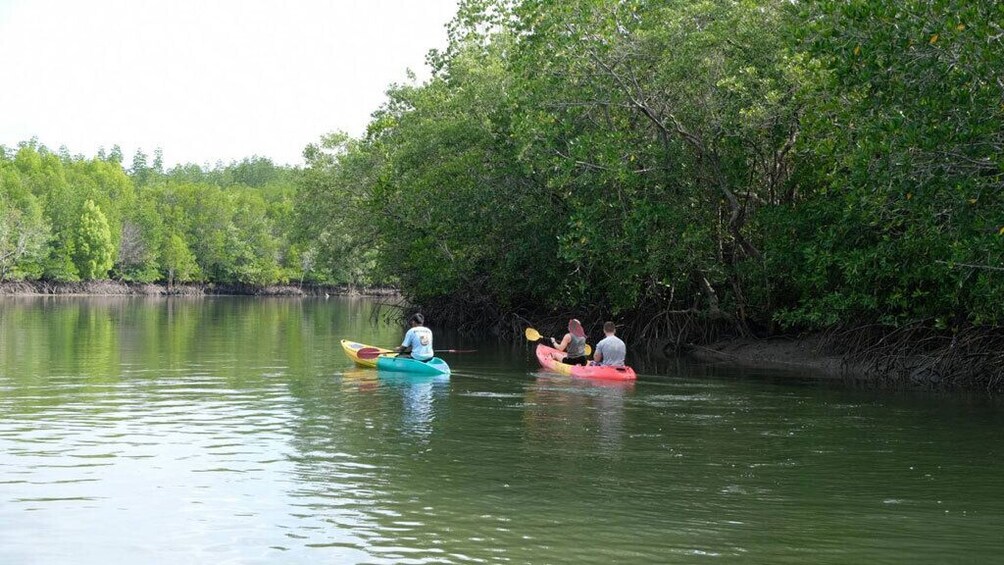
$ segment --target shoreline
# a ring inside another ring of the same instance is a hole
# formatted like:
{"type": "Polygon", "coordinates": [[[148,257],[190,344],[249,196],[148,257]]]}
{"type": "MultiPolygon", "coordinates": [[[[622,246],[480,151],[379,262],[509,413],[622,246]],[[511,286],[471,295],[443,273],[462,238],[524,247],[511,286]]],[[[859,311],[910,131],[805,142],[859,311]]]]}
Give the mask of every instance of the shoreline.
{"type": "Polygon", "coordinates": [[[677,356],[712,365],[749,369],[763,369],[804,372],[813,376],[830,379],[872,380],[864,366],[850,362],[848,356],[826,352],[821,338],[817,336],[810,337],[762,339],[740,338],[722,341],[707,345],[689,344],[677,356]]]}
{"type": "Polygon", "coordinates": [[[943,343],[927,347],[923,340],[907,339],[887,345],[876,342],[862,348],[841,346],[822,333],[801,336],[780,338],[738,338],[720,341],[707,345],[689,344],[675,354],[664,349],[661,353],[667,357],[684,357],[705,364],[738,369],[764,369],[782,372],[796,372],[827,380],[838,380],[883,388],[940,391],[982,390],[987,393],[1004,393],[1004,354],[999,335],[978,335],[974,338],[947,340],[943,343]]]}
{"type": "Polygon", "coordinates": [[[398,289],[386,287],[357,287],[350,285],[272,285],[262,286],[238,284],[195,283],[177,284],[170,287],[166,284],[144,283],[131,283],[107,280],[72,283],[64,283],[45,281],[16,281],[0,283],[0,296],[201,296],[225,295],[242,296],[324,296],[328,295],[345,296],[400,296],[398,289]]]}
{"type": "MultiPolygon", "coordinates": [[[[881,387],[938,390],[982,390],[989,393],[1004,393],[1004,333],[999,329],[976,329],[946,335],[905,331],[899,333],[869,335],[854,342],[838,339],[824,332],[791,336],[763,338],[729,338],[711,343],[689,343],[676,350],[671,343],[633,344],[662,359],[687,359],[711,366],[741,369],[762,369],[791,374],[796,373],[822,379],[881,387]]],[[[176,285],[133,283],[106,280],[74,283],[59,283],[48,281],[17,281],[0,283],[0,297],[39,296],[139,296],[188,297],[211,296],[308,297],[324,296],[401,297],[398,289],[387,287],[357,287],[349,285],[261,285],[194,283],[176,285]]]]}

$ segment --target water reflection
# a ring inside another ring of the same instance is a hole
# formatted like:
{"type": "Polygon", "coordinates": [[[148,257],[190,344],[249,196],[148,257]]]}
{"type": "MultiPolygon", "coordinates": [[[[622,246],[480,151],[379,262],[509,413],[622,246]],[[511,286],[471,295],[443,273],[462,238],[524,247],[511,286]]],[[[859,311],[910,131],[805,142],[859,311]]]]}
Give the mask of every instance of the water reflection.
{"type": "Polygon", "coordinates": [[[360,393],[400,396],[401,407],[400,414],[400,427],[402,434],[426,441],[433,432],[433,424],[436,417],[436,401],[442,403],[449,391],[450,376],[446,375],[418,375],[402,372],[358,368],[354,368],[343,372],[343,382],[345,387],[360,393]]]}
{"type": "Polygon", "coordinates": [[[400,396],[401,406],[401,431],[404,436],[410,436],[426,442],[433,433],[433,424],[436,417],[436,406],[437,400],[442,403],[450,390],[450,375],[426,375],[404,372],[352,367],[342,373],[343,388],[360,393],[400,396]]]}
{"type": "Polygon", "coordinates": [[[350,391],[363,392],[373,392],[377,390],[378,386],[378,371],[368,368],[353,368],[341,372],[343,389],[350,391]]]}
{"type": "Polygon", "coordinates": [[[595,441],[604,452],[612,453],[621,447],[624,434],[625,398],[633,393],[635,384],[631,381],[606,381],[574,378],[546,373],[537,373],[534,381],[527,387],[525,396],[526,410],[524,415],[528,436],[536,440],[549,440],[560,439],[567,442],[582,443],[583,448],[595,441]]]}
{"type": "Polygon", "coordinates": [[[379,371],[378,378],[381,385],[400,392],[402,399],[402,432],[406,435],[411,435],[426,442],[433,431],[433,425],[436,415],[434,402],[437,397],[442,398],[447,395],[450,380],[449,376],[442,375],[430,376],[384,371],[379,371]]]}

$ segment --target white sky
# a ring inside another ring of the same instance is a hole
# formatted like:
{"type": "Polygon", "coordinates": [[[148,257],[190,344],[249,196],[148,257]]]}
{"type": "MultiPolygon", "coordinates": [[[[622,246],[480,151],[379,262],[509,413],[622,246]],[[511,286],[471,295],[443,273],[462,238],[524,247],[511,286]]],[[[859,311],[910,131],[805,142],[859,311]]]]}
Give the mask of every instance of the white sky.
{"type": "Polygon", "coordinates": [[[446,47],[446,25],[455,14],[458,0],[0,0],[0,144],[11,146],[35,136],[53,151],[66,144],[71,153],[93,156],[101,146],[121,145],[127,167],[138,147],[151,156],[161,146],[166,167],[179,163],[214,164],[260,155],[281,164],[302,164],[302,149],[325,133],[341,130],[355,136],[363,134],[371,113],[380,106],[390,83],[406,81],[406,69],[412,69],[422,81],[430,74],[423,61],[429,49],[446,47]]]}

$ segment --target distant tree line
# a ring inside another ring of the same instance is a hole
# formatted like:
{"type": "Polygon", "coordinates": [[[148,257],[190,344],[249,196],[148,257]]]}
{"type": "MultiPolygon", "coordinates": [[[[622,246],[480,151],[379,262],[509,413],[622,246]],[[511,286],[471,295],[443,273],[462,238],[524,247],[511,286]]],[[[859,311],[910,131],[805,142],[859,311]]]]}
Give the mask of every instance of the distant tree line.
{"type": "Polygon", "coordinates": [[[41,279],[58,282],[107,279],[144,283],[159,282],[170,284],[198,281],[260,285],[292,282],[365,284],[369,282],[358,268],[353,279],[345,268],[317,261],[317,253],[296,221],[296,196],[303,172],[300,168],[278,166],[265,158],[255,157],[210,169],[190,164],[165,170],[159,149],[152,160],[140,149],[126,168],[119,148],[90,157],[70,154],[66,147],[54,152],[32,139],[14,148],[0,147],[0,280],[41,279]]]}

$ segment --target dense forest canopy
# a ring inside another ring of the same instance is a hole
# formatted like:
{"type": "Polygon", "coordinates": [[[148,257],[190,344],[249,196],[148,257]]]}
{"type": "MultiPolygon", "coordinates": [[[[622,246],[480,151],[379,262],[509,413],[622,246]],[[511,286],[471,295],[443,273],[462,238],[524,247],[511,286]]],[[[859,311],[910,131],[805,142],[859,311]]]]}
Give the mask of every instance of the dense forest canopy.
{"type": "Polygon", "coordinates": [[[449,28],[449,48],[428,54],[433,76],[426,83],[392,84],[363,137],[332,134],[305,148],[306,167],[291,169],[257,157],[208,170],[191,164],[164,171],[161,156],[138,153],[127,166],[119,150],[87,159],[30,142],[0,150],[0,278],[69,281],[92,278],[181,282],[397,284],[410,300],[454,324],[504,324],[513,316],[569,310],[636,321],[631,331],[649,337],[723,326],[750,335],[790,328],[821,329],[851,322],[894,327],[917,323],[943,328],[965,325],[1000,326],[1004,320],[1004,85],[1004,4],[989,0],[807,0],[465,0],[449,28]]]}

